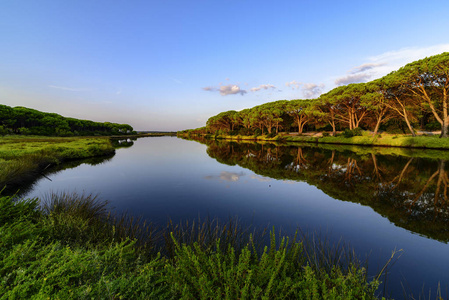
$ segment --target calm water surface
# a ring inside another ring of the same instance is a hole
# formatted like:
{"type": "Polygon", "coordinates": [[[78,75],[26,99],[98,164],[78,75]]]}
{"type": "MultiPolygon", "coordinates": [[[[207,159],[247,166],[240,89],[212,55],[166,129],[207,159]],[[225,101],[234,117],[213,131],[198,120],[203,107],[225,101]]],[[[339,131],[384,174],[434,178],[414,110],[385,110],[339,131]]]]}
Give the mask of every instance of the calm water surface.
{"type": "Polygon", "coordinates": [[[141,215],[157,224],[165,224],[169,218],[175,221],[209,217],[224,220],[236,216],[244,223],[262,227],[273,225],[291,234],[299,227],[304,231],[325,233],[332,241],[343,240],[353,246],[362,259],[369,256],[369,273],[375,274],[395,249],[404,249],[403,254],[390,272],[387,289],[390,296],[402,299],[402,284],[417,297],[423,288],[427,291],[433,287],[433,296],[438,282],[445,286],[449,283],[449,216],[446,195],[449,184],[446,161],[442,159],[426,159],[410,154],[406,156],[382,155],[372,150],[351,151],[347,148],[287,147],[207,141],[198,142],[179,139],[175,137],[139,138],[131,148],[120,148],[112,158],[96,165],[84,164],[47,175],[51,180],[44,178],[37,180],[25,197],[41,197],[53,191],[80,192],[98,194],[100,198],[108,200],[117,211],[127,211],[135,215],[141,215]]]}

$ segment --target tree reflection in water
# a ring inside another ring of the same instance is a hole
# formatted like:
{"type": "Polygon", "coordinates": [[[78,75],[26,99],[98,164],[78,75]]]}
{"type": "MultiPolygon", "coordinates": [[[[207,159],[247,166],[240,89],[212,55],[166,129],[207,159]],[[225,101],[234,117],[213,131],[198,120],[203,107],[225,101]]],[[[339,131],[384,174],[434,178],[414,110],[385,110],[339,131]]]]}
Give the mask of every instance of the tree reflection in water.
{"type": "Polygon", "coordinates": [[[303,181],[315,186],[335,199],[363,204],[369,206],[398,226],[433,239],[445,242],[449,242],[449,220],[448,195],[449,179],[446,161],[449,154],[432,152],[433,157],[444,157],[442,158],[424,158],[429,152],[415,151],[415,155],[404,156],[396,154],[382,154],[383,149],[334,146],[292,146],[252,143],[240,143],[202,139],[194,139],[207,145],[209,156],[224,164],[241,166],[263,176],[281,180],[303,181]]]}

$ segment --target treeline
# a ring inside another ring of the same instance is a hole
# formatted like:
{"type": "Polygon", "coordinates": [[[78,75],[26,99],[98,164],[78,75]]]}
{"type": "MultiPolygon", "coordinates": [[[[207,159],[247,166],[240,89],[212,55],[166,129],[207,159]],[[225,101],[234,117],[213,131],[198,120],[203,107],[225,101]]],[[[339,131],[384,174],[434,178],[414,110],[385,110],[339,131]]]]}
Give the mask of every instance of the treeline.
{"type": "Polygon", "coordinates": [[[184,131],[186,133],[209,134],[252,135],[268,134],[273,136],[282,131],[296,131],[300,134],[306,131],[330,131],[335,137],[336,131],[343,130],[357,132],[361,129],[370,130],[375,134],[380,130],[395,133],[411,133],[414,137],[417,130],[441,130],[441,137],[448,137],[449,114],[448,110],[449,84],[449,52],[437,55],[413,62],[379,79],[366,83],[359,83],[340,86],[315,99],[299,100],[283,100],[267,103],[239,111],[226,111],[208,119],[206,126],[196,129],[184,131]]]}
{"type": "Polygon", "coordinates": [[[12,134],[29,135],[58,136],[76,136],[111,135],[136,134],[131,125],[125,124],[121,124],[106,122],[97,122],[72,118],[64,117],[55,113],[48,113],[24,107],[11,107],[4,105],[0,105],[0,135],[12,134]]]}

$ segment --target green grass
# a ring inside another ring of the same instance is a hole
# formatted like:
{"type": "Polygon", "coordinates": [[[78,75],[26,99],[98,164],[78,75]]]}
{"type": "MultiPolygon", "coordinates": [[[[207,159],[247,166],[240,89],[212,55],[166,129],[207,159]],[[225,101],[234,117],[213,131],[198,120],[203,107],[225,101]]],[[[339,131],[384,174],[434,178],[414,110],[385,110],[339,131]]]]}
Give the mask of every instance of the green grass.
{"type": "Polygon", "coordinates": [[[233,221],[224,224],[214,221],[170,225],[155,231],[148,226],[127,216],[114,217],[106,210],[108,204],[91,195],[63,194],[52,194],[41,202],[37,199],[19,200],[8,197],[0,197],[0,231],[2,239],[0,246],[0,299],[58,298],[63,299],[268,299],[375,299],[380,277],[368,278],[364,267],[353,255],[346,255],[346,247],[331,247],[325,243],[319,246],[304,237],[283,237],[271,231],[267,245],[260,244],[253,232],[233,221]]]}
{"type": "Polygon", "coordinates": [[[110,142],[109,138],[96,137],[94,138],[71,138],[29,137],[10,136],[0,138],[0,189],[11,186],[17,186],[33,179],[42,171],[51,166],[65,161],[111,154],[115,151],[110,142]]]}
{"type": "Polygon", "coordinates": [[[345,137],[341,136],[332,137],[334,136],[319,137],[302,135],[298,136],[293,136],[284,134],[280,134],[274,137],[270,138],[265,135],[256,136],[228,135],[220,135],[216,136],[210,135],[206,135],[206,137],[213,138],[237,141],[262,141],[288,143],[288,142],[293,143],[297,142],[304,143],[314,143],[333,144],[348,145],[371,146],[394,147],[429,149],[436,149],[445,150],[449,149],[449,138],[440,138],[436,136],[419,136],[413,137],[409,135],[393,134],[382,133],[375,136],[368,132],[363,132],[362,136],[345,137]]]}
{"type": "Polygon", "coordinates": [[[323,137],[293,136],[286,136],[285,139],[288,142],[313,142],[317,143],[340,144],[362,145],[371,146],[403,147],[408,148],[438,149],[449,149],[449,138],[440,138],[436,136],[420,136],[414,137],[407,135],[402,135],[384,134],[373,136],[368,133],[364,133],[363,136],[357,136],[346,138],[342,136],[332,137],[333,136],[323,137]]]}

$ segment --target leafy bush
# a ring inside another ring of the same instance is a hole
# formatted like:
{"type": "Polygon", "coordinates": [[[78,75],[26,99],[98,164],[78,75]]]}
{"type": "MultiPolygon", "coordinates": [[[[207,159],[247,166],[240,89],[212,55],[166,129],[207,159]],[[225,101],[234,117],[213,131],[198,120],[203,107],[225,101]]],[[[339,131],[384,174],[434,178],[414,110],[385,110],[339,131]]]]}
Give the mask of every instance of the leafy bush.
{"type": "Polygon", "coordinates": [[[322,135],[323,137],[327,137],[330,136],[329,132],[323,132],[322,135]]]}
{"type": "Polygon", "coordinates": [[[253,134],[252,130],[248,128],[243,127],[243,128],[240,129],[239,132],[240,135],[248,136],[253,134]]]}
{"type": "Polygon", "coordinates": [[[343,131],[343,135],[345,138],[349,138],[355,136],[362,136],[362,129],[359,127],[356,128],[351,130],[347,129],[346,128],[344,132],[343,131]]]}
{"type": "Polygon", "coordinates": [[[289,244],[289,239],[283,238],[278,242],[273,232],[270,239],[270,248],[265,247],[260,257],[251,247],[251,243],[244,247],[238,254],[233,247],[228,247],[227,251],[220,251],[220,239],[216,243],[215,251],[206,251],[196,243],[192,246],[180,244],[173,238],[176,245],[176,255],[173,264],[166,265],[168,280],[171,285],[171,291],[176,298],[203,299],[249,299],[286,299],[337,298],[343,295],[348,299],[354,298],[361,299],[373,299],[375,291],[380,283],[376,281],[366,283],[366,272],[364,268],[358,269],[351,264],[349,272],[345,273],[339,268],[335,267],[321,279],[319,275],[307,262],[302,243],[294,240],[289,244]]]}
{"type": "Polygon", "coordinates": [[[169,226],[166,233],[158,236],[169,236],[173,254],[165,258],[159,254],[152,256],[147,255],[148,248],[138,247],[139,239],[153,237],[144,230],[137,234],[138,228],[122,218],[120,222],[108,215],[105,203],[92,196],[55,194],[39,207],[38,199],[17,201],[9,197],[0,197],[0,231],[2,235],[0,246],[0,298],[11,299],[48,298],[71,299],[87,298],[102,299],[163,299],[167,298],[176,299],[251,299],[375,299],[375,292],[379,284],[377,280],[367,282],[366,271],[352,258],[345,262],[346,267],[340,263],[345,254],[333,248],[325,249],[294,239],[276,237],[273,228],[269,244],[261,249],[255,236],[233,223],[220,227],[207,222],[193,226],[169,226]],[[81,236],[85,240],[73,241],[74,236],[81,236]],[[95,238],[84,238],[92,234],[95,238]]]}
{"type": "Polygon", "coordinates": [[[268,138],[273,138],[277,136],[277,133],[276,132],[272,132],[268,134],[265,136],[268,138]]]}
{"type": "Polygon", "coordinates": [[[425,125],[425,129],[428,131],[432,131],[441,130],[441,124],[438,122],[432,122],[430,123],[429,123],[425,125]]]}

